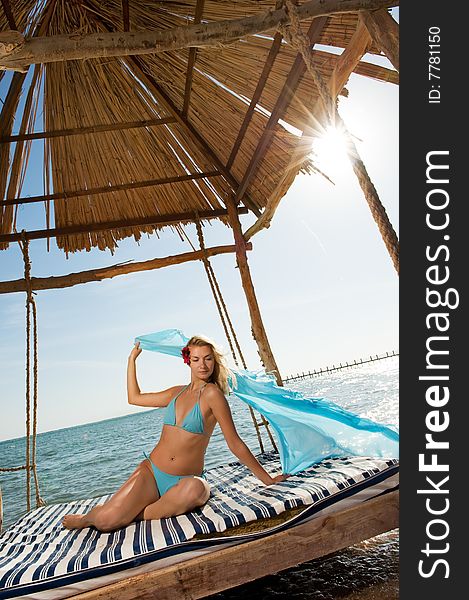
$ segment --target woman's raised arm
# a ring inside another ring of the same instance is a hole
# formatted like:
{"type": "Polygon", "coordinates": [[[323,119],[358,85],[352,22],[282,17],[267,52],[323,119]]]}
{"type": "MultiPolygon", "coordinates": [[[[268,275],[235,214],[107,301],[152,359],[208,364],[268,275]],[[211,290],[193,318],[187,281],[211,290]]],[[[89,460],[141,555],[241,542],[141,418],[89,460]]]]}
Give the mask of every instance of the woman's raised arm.
{"type": "Polygon", "coordinates": [[[279,475],[274,478],[271,477],[260,464],[236,431],[230,408],[226,399],[220,390],[214,386],[210,386],[209,390],[207,390],[207,399],[214,415],[218,422],[230,450],[236,457],[252,471],[254,475],[266,485],[270,485],[285,480],[287,475],[279,475]]]}
{"type": "Polygon", "coordinates": [[[175,386],[166,390],[159,392],[142,393],[137,380],[136,367],[136,360],[142,351],[138,341],[133,348],[128,358],[127,375],[127,387],[128,403],[134,405],[146,407],[163,407],[167,406],[173,397],[182,386],[175,386]]]}

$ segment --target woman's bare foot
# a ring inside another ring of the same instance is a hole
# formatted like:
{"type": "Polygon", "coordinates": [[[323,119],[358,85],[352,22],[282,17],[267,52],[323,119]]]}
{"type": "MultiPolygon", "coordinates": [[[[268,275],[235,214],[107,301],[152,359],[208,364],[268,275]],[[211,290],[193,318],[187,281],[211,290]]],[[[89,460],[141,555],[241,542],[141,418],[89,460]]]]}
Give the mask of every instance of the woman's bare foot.
{"type": "Polygon", "coordinates": [[[85,521],[85,515],[69,514],[65,515],[62,521],[63,526],[68,529],[81,529],[85,527],[89,526],[85,521]]]}

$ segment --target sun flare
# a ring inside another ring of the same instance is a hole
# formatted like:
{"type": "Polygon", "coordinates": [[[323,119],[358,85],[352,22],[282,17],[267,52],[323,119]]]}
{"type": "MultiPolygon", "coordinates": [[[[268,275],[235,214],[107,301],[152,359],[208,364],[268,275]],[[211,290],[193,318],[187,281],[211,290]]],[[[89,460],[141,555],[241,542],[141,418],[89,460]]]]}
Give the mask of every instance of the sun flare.
{"type": "Polygon", "coordinates": [[[330,126],[325,130],[324,134],[314,140],[312,147],[312,151],[314,155],[314,164],[327,175],[337,175],[350,165],[347,153],[347,148],[346,139],[344,133],[335,127],[330,126]]]}

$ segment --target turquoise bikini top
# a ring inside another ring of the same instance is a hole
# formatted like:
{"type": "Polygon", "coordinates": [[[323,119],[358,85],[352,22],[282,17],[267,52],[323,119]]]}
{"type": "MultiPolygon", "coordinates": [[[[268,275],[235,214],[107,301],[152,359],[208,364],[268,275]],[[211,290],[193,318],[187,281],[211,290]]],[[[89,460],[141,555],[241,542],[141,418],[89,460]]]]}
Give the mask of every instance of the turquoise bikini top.
{"type": "Polygon", "coordinates": [[[171,400],[166,409],[163,424],[171,425],[196,434],[205,434],[202,414],[200,408],[200,398],[202,390],[205,386],[200,387],[198,398],[196,403],[189,413],[185,417],[182,425],[176,425],[176,400],[189,386],[189,384],[184,388],[171,400]]]}

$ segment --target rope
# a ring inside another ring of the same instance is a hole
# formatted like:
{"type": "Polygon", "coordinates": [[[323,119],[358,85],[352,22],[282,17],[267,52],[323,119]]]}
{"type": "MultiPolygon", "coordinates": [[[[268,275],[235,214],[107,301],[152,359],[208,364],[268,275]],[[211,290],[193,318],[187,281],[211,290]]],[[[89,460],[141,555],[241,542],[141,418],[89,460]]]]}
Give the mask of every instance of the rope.
{"type": "Polygon", "coordinates": [[[22,466],[6,468],[0,468],[0,472],[13,472],[27,469],[27,466],[25,465],[22,466]]]}
{"type": "Polygon", "coordinates": [[[217,280],[210,262],[207,256],[201,224],[197,215],[196,226],[200,247],[204,254],[202,259],[216,303],[231,350],[235,364],[239,366],[234,349],[230,334],[228,331],[227,323],[229,327],[244,369],[248,369],[238,341],[230,318],[217,280]]]}
{"type": "Polygon", "coordinates": [[[26,463],[25,467],[26,471],[26,484],[27,510],[31,511],[31,502],[30,498],[31,490],[31,470],[34,478],[36,499],[36,507],[43,506],[45,503],[40,496],[36,462],[37,415],[38,397],[38,355],[37,332],[37,312],[31,284],[31,264],[29,254],[29,240],[26,239],[25,231],[23,229],[22,234],[22,242],[20,246],[23,256],[26,293],[26,463]],[[32,315],[33,359],[33,426],[31,435],[31,313],[32,315]],[[30,442],[32,434],[32,450],[30,442]]]}
{"type": "MultiPolygon", "coordinates": [[[[203,256],[202,261],[204,265],[212,292],[232,354],[236,366],[239,366],[232,340],[233,339],[244,369],[248,368],[245,360],[231,320],[225,303],[215,274],[207,255],[205,245],[201,223],[197,212],[196,214],[196,225],[198,238],[200,247],[203,252],[203,256]]],[[[253,408],[249,405],[249,411],[255,427],[260,448],[262,453],[264,452],[264,447],[258,423],[253,408]]],[[[273,449],[278,451],[275,441],[269,427],[269,423],[261,413],[262,424],[266,427],[273,449]]]]}
{"type": "Polygon", "coordinates": [[[26,489],[27,509],[28,513],[31,509],[30,492],[30,477],[31,473],[30,456],[30,404],[31,406],[30,395],[31,388],[30,381],[30,352],[31,314],[30,297],[32,293],[30,282],[30,266],[28,247],[29,243],[23,230],[22,237],[23,244],[20,244],[23,255],[24,263],[24,273],[26,288],[26,489]]]}
{"type": "Polygon", "coordinates": [[[280,26],[280,30],[284,38],[301,53],[307,68],[317,87],[326,112],[329,123],[333,123],[335,127],[341,129],[345,138],[348,152],[353,168],[366,199],[373,217],[377,225],[397,273],[399,274],[399,242],[394,229],[380,200],[375,187],[358,152],[352,137],[345,124],[338,112],[337,106],[322,75],[318,72],[313,63],[310,40],[302,31],[295,6],[291,0],[286,0],[285,9],[290,18],[290,27],[280,26]]]}

